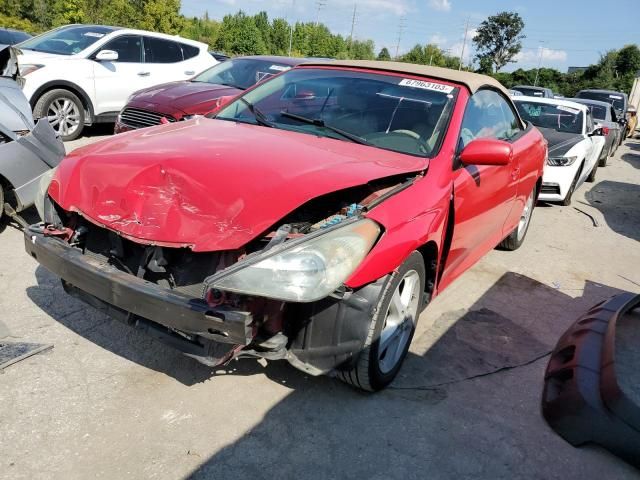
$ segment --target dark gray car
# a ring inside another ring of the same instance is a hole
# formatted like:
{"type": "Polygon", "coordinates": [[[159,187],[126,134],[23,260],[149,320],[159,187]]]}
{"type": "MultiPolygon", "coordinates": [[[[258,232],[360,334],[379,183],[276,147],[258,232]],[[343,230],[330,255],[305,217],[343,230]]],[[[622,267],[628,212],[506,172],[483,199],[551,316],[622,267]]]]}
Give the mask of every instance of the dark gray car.
{"type": "Polygon", "coordinates": [[[535,86],[525,85],[518,85],[511,88],[520,92],[525,96],[535,97],[542,98],[554,98],[554,94],[552,90],[547,88],[535,86]]]}
{"type": "Polygon", "coordinates": [[[573,98],[568,100],[586,105],[590,110],[597,126],[607,127],[608,132],[605,137],[606,141],[600,161],[599,166],[606,166],[608,156],[613,156],[621,141],[622,129],[619,123],[614,107],[607,102],[582,98],[573,98]]]}
{"type": "MultiPolygon", "coordinates": [[[[626,116],[628,108],[628,96],[626,93],[609,90],[591,89],[580,90],[576,95],[576,98],[579,98],[595,100],[607,102],[613,106],[615,110],[617,119],[622,128],[622,131],[626,131],[628,122],[628,120],[626,116]]],[[[618,143],[621,144],[625,135],[621,135],[618,143]]]]}
{"type": "Polygon", "coordinates": [[[0,47],[0,218],[6,213],[18,212],[34,204],[38,194],[41,180],[52,175],[52,171],[59,163],[65,155],[64,145],[46,119],[42,119],[35,125],[30,106],[16,80],[20,81],[15,61],[15,53],[13,47],[0,47]]]}

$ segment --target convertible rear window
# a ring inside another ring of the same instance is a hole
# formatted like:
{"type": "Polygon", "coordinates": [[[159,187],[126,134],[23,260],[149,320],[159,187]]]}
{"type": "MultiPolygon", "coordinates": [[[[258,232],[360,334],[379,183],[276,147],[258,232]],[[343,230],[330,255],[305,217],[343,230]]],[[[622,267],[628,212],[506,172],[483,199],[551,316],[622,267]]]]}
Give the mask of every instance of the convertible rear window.
{"type": "Polygon", "coordinates": [[[262,84],[225,108],[216,117],[220,119],[262,124],[283,129],[359,143],[408,154],[429,157],[435,154],[445,133],[458,88],[429,80],[417,80],[393,75],[324,68],[301,68],[289,71],[262,84]]]}
{"type": "Polygon", "coordinates": [[[557,105],[533,102],[526,102],[516,100],[515,105],[523,119],[530,122],[537,127],[553,129],[559,132],[583,134],[583,112],[579,109],[561,105],[557,105]]]}

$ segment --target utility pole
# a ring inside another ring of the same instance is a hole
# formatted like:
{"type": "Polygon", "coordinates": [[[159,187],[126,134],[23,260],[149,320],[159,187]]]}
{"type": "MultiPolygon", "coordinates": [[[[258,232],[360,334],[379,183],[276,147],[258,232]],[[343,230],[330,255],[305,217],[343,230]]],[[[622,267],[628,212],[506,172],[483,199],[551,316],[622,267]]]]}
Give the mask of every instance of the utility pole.
{"type": "Polygon", "coordinates": [[[320,12],[326,5],[326,0],[316,0],[316,9],[317,7],[315,24],[316,26],[319,24],[319,20],[320,12]]]}
{"type": "MultiPolygon", "coordinates": [[[[293,22],[290,24],[290,28],[289,45],[288,55],[290,58],[292,53],[293,33],[294,26],[293,22]]],[[[295,16],[295,0],[292,0],[292,12],[295,16]]]]}
{"type": "Polygon", "coordinates": [[[352,50],[352,46],[354,30],[356,20],[357,6],[357,2],[354,2],[354,6],[352,19],[351,30],[349,38],[349,52],[351,56],[352,50]]]}
{"type": "Polygon", "coordinates": [[[406,26],[406,22],[405,24],[406,19],[403,15],[399,20],[398,29],[398,34],[395,52],[395,60],[397,60],[398,59],[400,43],[401,41],[403,31],[406,26]]]}
{"type": "MultiPolygon", "coordinates": [[[[539,73],[541,66],[544,49],[544,48],[542,45],[539,47],[540,51],[539,61],[534,82],[534,86],[537,86],[538,76],[539,78],[539,73]]],[[[540,41],[541,44],[544,42],[540,41]]]]}
{"type": "Polygon", "coordinates": [[[466,22],[464,38],[463,44],[460,56],[459,65],[459,70],[461,70],[466,44],[468,34],[469,24],[469,17],[468,17],[466,22]]]}

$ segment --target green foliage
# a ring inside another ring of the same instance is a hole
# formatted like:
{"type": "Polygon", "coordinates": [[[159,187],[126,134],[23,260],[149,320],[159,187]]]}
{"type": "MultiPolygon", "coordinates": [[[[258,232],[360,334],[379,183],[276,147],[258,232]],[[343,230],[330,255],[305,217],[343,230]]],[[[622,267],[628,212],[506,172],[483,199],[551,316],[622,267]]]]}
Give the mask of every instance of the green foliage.
{"type": "Polygon", "coordinates": [[[481,23],[473,40],[477,53],[476,58],[479,60],[484,71],[487,70],[488,60],[494,66],[496,72],[513,60],[522,48],[521,40],[526,37],[521,33],[524,27],[524,22],[518,13],[514,12],[502,12],[490,17],[481,23]]]}
{"type": "Polygon", "coordinates": [[[633,84],[635,74],[640,67],[640,49],[635,45],[628,45],[619,50],[613,50],[601,55],[599,62],[588,67],[584,72],[572,73],[563,73],[551,68],[532,69],[528,70],[518,69],[511,73],[496,73],[492,75],[508,88],[518,85],[533,85],[538,72],[537,85],[549,88],[555,92],[569,98],[573,97],[580,89],[607,89],[629,93],[633,84]]]}
{"type": "Polygon", "coordinates": [[[262,34],[256,24],[255,18],[247,15],[242,11],[232,15],[227,15],[224,17],[218,33],[218,37],[214,45],[216,49],[228,53],[240,55],[259,54],[263,54],[267,53],[267,48],[263,39],[262,34]]]}
{"type": "Polygon", "coordinates": [[[378,60],[383,61],[387,61],[391,60],[391,56],[389,50],[385,47],[383,47],[379,53],[377,59],[378,60]]]}
{"type": "Polygon", "coordinates": [[[400,61],[405,62],[419,64],[436,66],[457,69],[459,68],[459,59],[460,58],[448,55],[435,44],[428,44],[423,46],[417,43],[413,48],[399,59],[400,61]]]}
{"type": "Polygon", "coordinates": [[[5,15],[0,13],[0,25],[6,28],[10,28],[25,31],[29,33],[37,33],[38,30],[36,26],[28,20],[10,16],[5,15]]]}

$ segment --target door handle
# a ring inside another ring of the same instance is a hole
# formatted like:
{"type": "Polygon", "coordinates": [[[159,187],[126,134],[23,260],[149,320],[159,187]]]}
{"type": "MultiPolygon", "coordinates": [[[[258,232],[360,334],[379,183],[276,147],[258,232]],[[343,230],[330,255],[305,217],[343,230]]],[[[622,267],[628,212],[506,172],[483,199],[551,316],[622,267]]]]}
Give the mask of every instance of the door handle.
{"type": "Polygon", "coordinates": [[[139,71],[138,76],[147,77],[145,76],[150,76],[150,72],[140,72],[139,71]]]}
{"type": "Polygon", "coordinates": [[[189,70],[187,71],[186,71],[183,73],[190,76],[195,74],[195,71],[189,70]]]}

